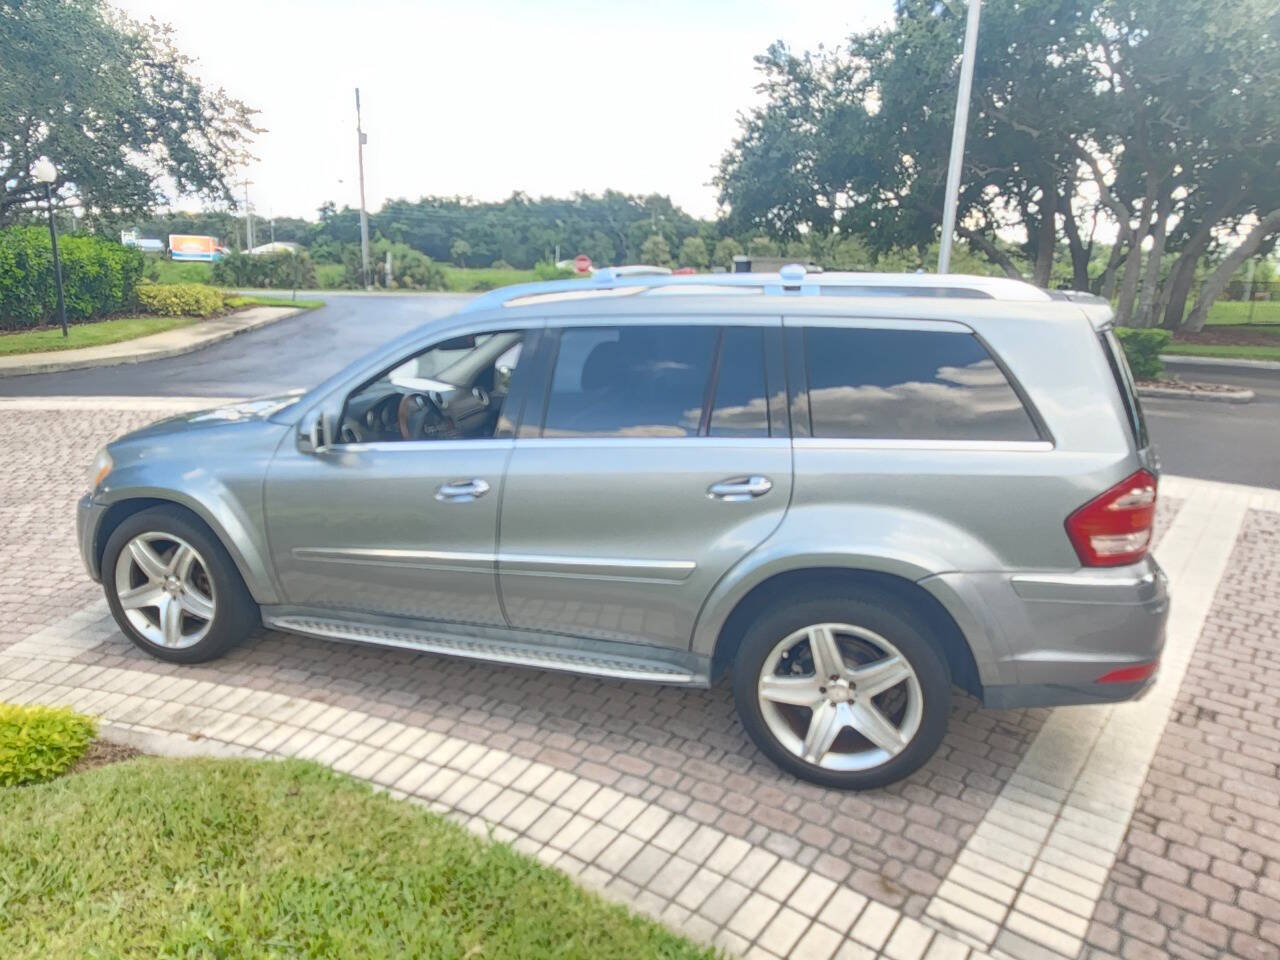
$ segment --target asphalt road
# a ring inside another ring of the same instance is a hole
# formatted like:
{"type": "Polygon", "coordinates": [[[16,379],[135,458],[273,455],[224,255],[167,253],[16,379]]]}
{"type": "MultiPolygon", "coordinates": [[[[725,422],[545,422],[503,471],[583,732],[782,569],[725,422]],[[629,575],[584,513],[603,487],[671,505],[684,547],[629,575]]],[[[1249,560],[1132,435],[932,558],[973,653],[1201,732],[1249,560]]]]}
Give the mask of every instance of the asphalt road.
{"type": "Polygon", "coordinates": [[[310,387],[376,347],[413,328],[449,316],[471,297],[467,295],[337,295],[325,292],[325,306],[181,356],[143,363],[0,379],[0,396],[129,396],[244,397],[275,393],[296,387],[310,387]]]}
{"type": "MultiPolygon", "coordinates": [[[[448,316],[469,298],[465,295],[353,295],[325,293],[326,306],[183,356],[133,365],[0,379],[0,396],[172,396],[245,397],[313,385],[373,348],[414,327],[448,316]]],[[[1170,369],[1183,378],[1235,384],[1255,390],[1256,401],[1242,405],[1189,400],[1147,399],[1143,401],[1150,433],[1166,472],[1192,477],[1280,488],[1280,372],[1179,365],[1170,369]]]]}

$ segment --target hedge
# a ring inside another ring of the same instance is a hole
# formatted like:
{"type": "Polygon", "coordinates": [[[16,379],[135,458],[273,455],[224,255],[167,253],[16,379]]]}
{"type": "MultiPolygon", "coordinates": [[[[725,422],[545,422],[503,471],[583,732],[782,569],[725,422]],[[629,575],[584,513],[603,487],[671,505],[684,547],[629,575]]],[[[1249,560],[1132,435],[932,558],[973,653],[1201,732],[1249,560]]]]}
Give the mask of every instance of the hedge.
{"type": "MultiPolygon", "coordinates": [[[[73,322],[97,319],[132,308],[143,265],[142,254],[113,241],[91,236],[69,235],[59,239],[67,320],[73,322]]],[[[20,330],[56,321],[56,291],[50,239],[47,229],[37,227],[17,227],[0,231],[0,330],[20,330]]]]}
{"type": "Polygon", "coordinates": [[[1159,378],[1164,370],[1160,355],[1167,347],[1171,339],[1171,332],[1156,328],[1116,328],[1116,334],[1123,347],[1134,377],[1138,380],[1149,380],[1159,378]]]}
{"type": "Polygon", "coordinates": [[[294,252],[280,252],[255,255],[243,253],[232,253],[215,262],[211,274],[212,283],[223,286],[282,289],[310,289],[316,286],[315,269],[310,256],[304,251],[294,252]]]}
{"type": "Polygon", "coordinates": [[[137,288],[137,299],[142,312],[175,317],[209,317],[222,312],[225,307],[223,293],[213,288],[199,283],[189,283],[162,285],[151,283],[142,283],[137,288]]]}

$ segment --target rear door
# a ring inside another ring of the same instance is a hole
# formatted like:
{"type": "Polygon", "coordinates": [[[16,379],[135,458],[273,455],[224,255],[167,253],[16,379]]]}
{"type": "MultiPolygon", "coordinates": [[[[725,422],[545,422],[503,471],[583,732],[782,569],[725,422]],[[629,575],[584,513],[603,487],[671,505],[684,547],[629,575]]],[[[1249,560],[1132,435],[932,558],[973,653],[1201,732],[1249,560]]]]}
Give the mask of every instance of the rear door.
{"type": "Polygon", "coordinates": [[[780,320],[661,319],[648,323],[586,323],[547,331],[542,390],[532,388],[505,478],[499,537],[499,588],[511,626],[589,637],[688,648],[697,611],[721,575],[777,528],[788,506],[792,480],[780,320]]]}

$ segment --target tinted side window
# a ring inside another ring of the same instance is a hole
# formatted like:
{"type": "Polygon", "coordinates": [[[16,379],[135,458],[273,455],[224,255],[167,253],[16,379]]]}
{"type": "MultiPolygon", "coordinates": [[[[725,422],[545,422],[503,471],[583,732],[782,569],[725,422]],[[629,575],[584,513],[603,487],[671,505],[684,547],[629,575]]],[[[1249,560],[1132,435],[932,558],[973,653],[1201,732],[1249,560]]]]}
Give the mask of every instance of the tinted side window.
{"type": "Polygon", "coordinates": [[[940,440],[1035,440],[1039,438],[1033,422],[999,366],[976,338],[969,334],[931,331],[808,327],[805,334],[811,413],[814,437],[940,440]]]}
{"type": "Polygon", "coordinates": [[[681,437],[698,435],[717,333],[714,327],[629,326],[617,327],[566,328],[561,332],[559,350],[544,421],[543,436],[681,437]]]}
{"type": "Polygon", "coordinates": [[[709,426],[709,435],[728,437],[769,437],[770,409],[765,380],[763,331],[757,328],[731,327],[724,329],[717,373],[714,401],[709,426]]]}

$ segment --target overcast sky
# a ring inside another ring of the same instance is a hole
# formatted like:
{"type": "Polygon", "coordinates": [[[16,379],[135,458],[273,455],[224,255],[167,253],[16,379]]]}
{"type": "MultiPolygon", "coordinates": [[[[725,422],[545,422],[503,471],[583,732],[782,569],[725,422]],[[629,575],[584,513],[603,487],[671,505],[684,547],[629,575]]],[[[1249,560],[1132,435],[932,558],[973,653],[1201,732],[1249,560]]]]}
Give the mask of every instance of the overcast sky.
{"type": "Polygon", "coordinates": [[[169,0],[114,0],[135,18],[155,17],[174,26],[180,50],[197,59],[196,74],[260,110],[256,163],[247,171],[257,214],[313,216],[323,201],[357,205],[353,89],[360,86],[366,134],[366,190],[370,210],[387,198],[458,194],[497,200],[518,189],[532,195],[567,195],[575,190],[668,194],[690,213],[707,218],[717,209],[710,177],[736,130],[736,113],[755,102],[753,57],[778,38],[799,49],[836,45],[852,31],[889,20],[892,0],[650,0],[624,3],[577,0],[443,2],[224,0],[215,4],[175,3],[169,0]]]}

